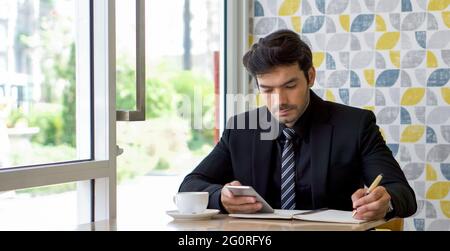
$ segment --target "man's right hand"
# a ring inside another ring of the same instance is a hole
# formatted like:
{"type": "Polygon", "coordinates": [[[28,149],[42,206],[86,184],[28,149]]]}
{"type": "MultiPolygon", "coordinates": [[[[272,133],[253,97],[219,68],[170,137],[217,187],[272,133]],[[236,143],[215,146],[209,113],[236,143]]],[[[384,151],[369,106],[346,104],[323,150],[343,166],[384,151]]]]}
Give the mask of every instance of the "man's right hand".
{"type": "MultiPolygon", "coordinates": [[[[224,188],[221,191],[221,200],[222,204],[228,213],[255,213],[262,209],[262,204],[259,202],[257,202],[255,197],[243,196],[234,196],[228,189],[224,188]]],[[[231,186],[241,186],[241,183],[238,181],[234,181],[225,185],[231,186]]]]}

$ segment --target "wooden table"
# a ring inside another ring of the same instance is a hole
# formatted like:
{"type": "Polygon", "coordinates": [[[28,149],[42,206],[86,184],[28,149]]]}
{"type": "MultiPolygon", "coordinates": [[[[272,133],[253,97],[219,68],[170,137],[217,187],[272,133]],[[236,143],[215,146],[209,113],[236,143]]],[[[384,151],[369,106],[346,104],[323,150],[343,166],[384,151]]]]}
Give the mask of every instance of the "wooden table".
{"type": "Polygon", "coordinates": [[[372,229],[386,223],[384,220],[375,221],[359,224],[347,224],[325,223],[311,222],[295,220],[275,220],[243,219],[233,218],[226,215],[217,215],[208,220],[174,220],[167,216],[142,218],[142,220],[127,221],[116,220],[102,221],[90,224],[81,225],[75,230],[82,231],[364,231],[372,229]]]}

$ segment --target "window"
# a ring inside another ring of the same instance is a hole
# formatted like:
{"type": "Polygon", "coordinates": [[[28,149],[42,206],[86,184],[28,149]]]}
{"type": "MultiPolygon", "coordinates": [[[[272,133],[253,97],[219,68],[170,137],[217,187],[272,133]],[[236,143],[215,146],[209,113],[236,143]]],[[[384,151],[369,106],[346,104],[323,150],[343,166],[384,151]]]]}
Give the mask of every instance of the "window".
{"type": "MultiPolygon", "coordinates": [[[[41,199],[57,197],[62,199],[47,204],[47,207],[57,207],[73,199],[75,194],[75,203],[70,203],[76,212],[76,222],[85,223],[94,220],[114,218],[116,213],[115,174],[116,143],[115,136],[115,100],[112,96],[115,84],[115,77],[114,38],[114,6],[107,0],[61,0],[57,1],[37,0],[9,0],[0,2],[0,17],[8,19],[8,41],[13,41],[13,46],[8,46],[8,65],[6,74],[0,74],[0,107],[0,197],[5,198],[9,205],[17,205],[23,197],[27,197],[27,205],[38,205],[41,199]],[[33,197],[33,193],[46,195],[33,197]]],[[[19,224],[24,210],[10,210],[10,222],[19,224]]],[[[56,219],[49,209],[43,218],[48,222],[56,219]]],[[[4,204],[5,200],[0,199],[0,204],[4,204]]]]}
{"type": "MultiPolygon", "coordinates": [[[[76,190],[77,222],[82,223],[116,217],[116,178],[120,181],[119,193],[122,216],[132,216],[140,201],[129,199],[148,197],[159,199],[155,193],[147,193],[162,184],[164,193],[159,195],[167,200],[176,190],[181,178],[195,167],[212,148],[219,136],[218,129],[224,122],[223,106],[225,85],[220,83],[225,73],[223,32],[224,4],[231,5],[232,1],[199,0],[171,1],[145,0],[127,1],[89,0],[0,0],[0,18],[6,17],[14,21],[8,21],[7,41],[14,45],[7,48],[6,73],[0,75],[0,141],[9,143],[0,146],[0,197],[13,193],[30,197],[36,191],[53,190],[48,196],[64,195],[71,201],[76,190]],[[140,74],[134,68],[140,55],[136,50],[131,31],[136,28],[133,6],[135,2],[146,5],[146,79],[147,121],[137,123],[115,122],[116,102],[119,109],[136,109],[135,81],[140,74]],[[50,121],[34,125],[32,120],[40,114],[34,111],[40,105],[44,105],[50,121]],[[59,29],[63,32],[44,43],[44,36],[59,29]],[[119,170],[116,170],[116,156],[121,152],[117,145],[126,151],[118,159],[119,170]],[[21,133],[20,144],[10,138],[21,133]],[[62,94],[70,88],[71,97],[67,98],[62,94]],[[55,50],[44,53],[49,44],[55,50]],[[67,124],[75,126],[65,132],[67,124]],[[53,132],[41,134],[47,128],[53,132]],[[57,135],[58,130],[68,134],[57,135]],[[53,156],[41,157],[49,152],[53,156]]],[[[19,212],[13,218],[21,217],[19,212]]],[[[229,65],[236,63],[228,60],[229,65]]]]}
{"type": "MultiPolygon", "coordinates": [[[[177,190],[181,178],[195,167],[212,149],[218,137],[220,92],[220,85],[218,80],[222,25],[220,0],[194,0],[190,1],[170,0],[166,1],[154,0],[146,0],[146,14],[146,121],[137,123],[119,122],[117,126],[117,135],[118,145],[125,151],[117,160],[119,186],[118,197],[120,217],[132,217],[138,209],[147,210],[151,203],[143,204],[141,199],[151,197],[160,201],[170,200],[172,194],[177,190]],[[150,193],[157,183],[162,194],[150,193]],[[129,191],[134,196],[127,196],[129,191]]],[[[135,71],[136,53],[134,40],[136,27],[135,6],[126,0],[117,0],[116,4],[117,16],[117,106],[121,109],[135,109],[135,71]]]]}
{"type": "Polygon", "coordinates": [[[80,135],[76,123],[85,124],[90,124],[90,106],[77,106],[77,102],[81,102],[81,95],[77,96],[77,85],[84,85],[77,77],[77,72],[82,70],[79,66],[88,62],[77,61],[77,55],[84,44],[89,44],[89,37],[82,38],[77,33],[77,0],[46,1],[14,1],[8,1],[10,9],[7,22],[2,22],[11,24],[11,33],[2,32],[0,21],[0,37],[5,37],[4,41],[13,41],[13,45],[9,47],[9,54],[15,55],[15,65],[8,70],[7,74],[2,75],[2,82],[5,89],[4,97],[0,100],[1,105],[0,132],[3,141],[0,153],[0,168],[90,159],[90,140],[91,136],[89,132],[80,135]],[[7,34],[13,37],[8,39],[7,34]],[[79,149],[88,149],[83,152],[79,149]]]}

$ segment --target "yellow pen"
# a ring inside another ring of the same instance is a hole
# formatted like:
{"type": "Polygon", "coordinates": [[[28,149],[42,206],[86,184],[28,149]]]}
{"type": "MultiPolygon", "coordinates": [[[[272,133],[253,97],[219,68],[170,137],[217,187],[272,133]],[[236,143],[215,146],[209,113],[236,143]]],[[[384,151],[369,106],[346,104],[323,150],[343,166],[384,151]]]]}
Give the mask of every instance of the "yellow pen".
{"type": "MultiPolygon", "coordinates": [[[[365,196],[366,196],[372,192],[379,184],[381,181],[383,177],[383,175],[381,174],[376,177],[376,178],[372,183],[365,194],[365,196]]],[[[353,218],[356,214],[357,212],[356,208],[355,210],[353,210],[352,216],[353,218]]]]}

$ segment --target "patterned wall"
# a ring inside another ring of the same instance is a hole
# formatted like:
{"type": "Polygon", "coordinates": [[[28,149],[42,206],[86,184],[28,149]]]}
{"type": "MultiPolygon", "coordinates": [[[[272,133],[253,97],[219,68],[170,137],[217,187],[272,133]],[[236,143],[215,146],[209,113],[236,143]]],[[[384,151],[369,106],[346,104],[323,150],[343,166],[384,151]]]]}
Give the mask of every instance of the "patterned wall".
{"type": "Polygon", "coordinates": [[[297,31],[314,50],[314,64],[317,69],[316,93],[328,100],[372,110],[376,115],[383,135],[416,193],[418,204],[418,213],[405,221],[405,230],[450,230],[450,82],[450,0],[276,0],[252,0],[252,10],[250,44],[262,37],[278,29],[287,28],[297,31]]]}

